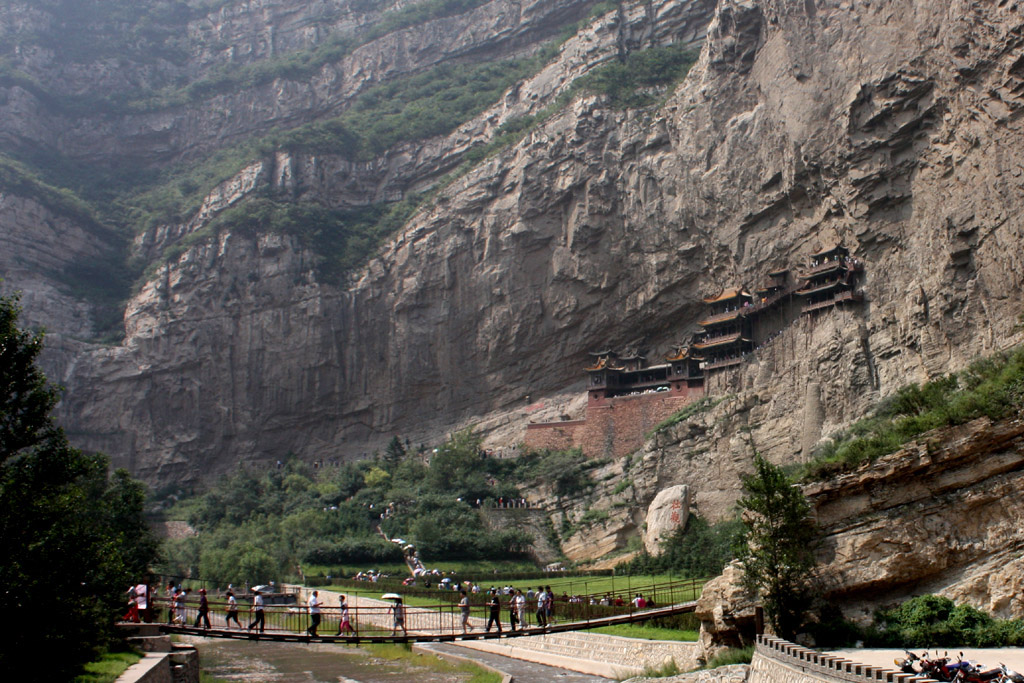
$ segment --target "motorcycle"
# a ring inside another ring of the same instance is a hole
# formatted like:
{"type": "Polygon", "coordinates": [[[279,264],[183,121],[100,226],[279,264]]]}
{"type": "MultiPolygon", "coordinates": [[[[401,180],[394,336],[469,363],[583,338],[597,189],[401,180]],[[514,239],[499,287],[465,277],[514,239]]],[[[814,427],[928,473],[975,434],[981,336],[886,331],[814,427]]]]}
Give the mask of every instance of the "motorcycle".
{"type": "MultiPolygon", "coordinates": [[[[906,656],[902,659],[895,659],[894,663],[900,668],[901,672],[913,675],[923,676],[947,683],[952,683],[957,677],[960,671],[971,666],[969,662],[963,661],[961,652],[957,662],[951,662],[947,652],[943,657],[930,658],[927,650],[920,656],[906,650],[906,656]]],[[[963,681],[960,683],[983,683],[980,681],[963,681]]]]}
{"type": "Polygon", "coordinates": [[[996,679],[1003,680],[1005,667],[1001,665],[1000,668],[996,668],[983,671],[981,665],[976,662],[965,661],[960,663],[956,673],[955,683],[987,683],[996,679]]]}
{"type": "Polygon", "coordinates": [[[1008,683],[1024,683],[1024,675],[1020,674],[1001,663],[1000,665],[1000,669],[1002,673],[1002,680],[1008,683]]]}

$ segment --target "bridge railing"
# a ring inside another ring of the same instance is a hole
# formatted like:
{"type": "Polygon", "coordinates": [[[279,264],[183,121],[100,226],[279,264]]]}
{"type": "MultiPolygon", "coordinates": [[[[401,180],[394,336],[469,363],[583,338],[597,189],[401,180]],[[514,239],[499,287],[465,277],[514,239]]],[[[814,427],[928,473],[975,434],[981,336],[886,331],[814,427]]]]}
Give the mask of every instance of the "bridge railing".
{"type": "MultiPolygon", "coordinates": [[[[354,635],[371,637],[391,634],[395,623],[393,606],[383,604],[353,606],[349,608],[349,621],[354,635]]],[[[455,615],[450,604],[423,607],[403,605],[403,620],[406,631],[431,632],[453,632],[455,615]]],[[[271,605],[264,605],[264,631],[272,633],[303,633],[310,627],[311,617],[307,608],[301,605],[271,605]]],[[[210,600],[208,614],[211,628],[222,630],[235,630],[244,631],[257,630],[256,613],[247,605],[239,605],[238,622],[227,622],[227,603],[210,600]]],[[[156,603],[157,610],[153,620],[164,624],[202,628],[205,624],[199,617],[198,603],[190,602],[179,608],[171,609],[169,600],[159,599],[156,603]]],[[[321,635],[331,635],[340,632],[342,609],[335,607],[321,607],[321,619],[318,630],[321,635]]],[[[397,634],[402,635],[403,629],[398,625],[397,634]]]]}
{"type": "MultiPolygon", "coordinates": [[[[577,628],[587,628],[589,624],[612,620],[635,621],[647,614],[658,618],[664,608],[697,600],[704,580],[687,580],[660,584],[630,585],[629,591],[573,595],[566,601],[556,598],[551,614],[543,617],[549,626],[572,623],[577,628]]],[[[393,603],[351,594],[348,609],[354,636],[365,637],[414,635],[462,634],[462,612],[454,602],[434,602],[418,599],[403,605],[404,630],[395,624],[393,603]]],[[[264,632],[283,634],[303,634],[312,622],[305,604],[278,605],[264,603],[264,632]]],[[[188,627],[205,626],[205,622],[198,621],[198,600],[190,597],[180,608],[172,610],[169,599],[159,598],[152,602],[151,621],[188,627]]],[[[215,599],[209,600],[209,620],[212,629],[246,631],[255,628],[255,613],[244,596],[238,605],[238,622],[227,623],[227,602],[215,599]]],[[[483,593],[470,596],[470,627],[477,630],[483,629],[490,615],[489,596],[483,593]]],[[[338,633],[341,621],[341,607],[328,605],[322,607],[318,635],[333,635],[338,633]]],[[[538,613],[536,601],[528,601],[519,628],[533,629],[543,625],[542,618],[538,613]]],[[[510,595],[502,595],[499,618],[504,631],[510,629],[510,595]]]]}
{"type": "MultiPolygon", "coordinates": [[[[682,579],[657,583],[636,580],[632,577],[584,576],[565,581],[559,578],[545,579],[529,579],[513,583],[525,593],[529,587],[539,587],[556,582],[556,605],[599,602],[606,597],[612,602],[620,599],[625,607],[640,592],[649,603],[652,599],[657,606],[694,600],[698,597],[706,579],[682,579]]],[[[405,586],[396,583],[348,581],[342,587],[334,583],[316,585],[353,594],[390,591],[400,593],[407,597],[420,598],[441,603],[457,603],[460,598],[459,589],[466,585],[451,584],[451,588],[443,589],[435,585],[430,588],[415,585],[405,586]]],[[[486,601],[487,589],[493,584],[483,583],[481,592],[468,595],[472,603],[486,601]]]]}

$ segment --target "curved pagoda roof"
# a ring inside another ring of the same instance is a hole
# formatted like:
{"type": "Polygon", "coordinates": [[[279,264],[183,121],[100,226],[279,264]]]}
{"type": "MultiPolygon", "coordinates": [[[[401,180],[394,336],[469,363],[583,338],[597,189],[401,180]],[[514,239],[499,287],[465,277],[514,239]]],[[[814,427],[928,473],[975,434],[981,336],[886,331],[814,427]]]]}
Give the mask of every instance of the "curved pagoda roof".
{"type": "Polygon", "coordinates": [[[740,288],[734,288],[730,289],[726,289],[718,295],[711,297],[705,297],[702,301],[706,304],[712,304],[727,301],[745,296],[750,297],[750,293],[740,288]]]}
{"type": "Polygon", "coordinates": [[[689,347],[683,346],[678,346],[672,354],[666,355],[665,359],[670,362],[684,360],[689,357],[689,347]]]}
{"type": "Polygon", "coordinates": [[[841,244],[837,244],[811,255],[811,258],[821,258],[837,253],[847,255],[850,251],[841,244]]]}

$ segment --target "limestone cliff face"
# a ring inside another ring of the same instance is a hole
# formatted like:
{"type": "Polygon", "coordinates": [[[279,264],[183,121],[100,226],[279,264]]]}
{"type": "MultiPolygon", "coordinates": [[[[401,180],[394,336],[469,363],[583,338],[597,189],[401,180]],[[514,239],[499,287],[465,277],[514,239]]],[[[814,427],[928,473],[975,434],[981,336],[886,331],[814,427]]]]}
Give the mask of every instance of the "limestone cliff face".
{"type": "Polygon", "coordinates": [[[1020,494],[1024,481],[1024,420],[1018,417],[994,423],[984,418],[962,426],[932,434],[900,452],[881,459],[872,466],[806,489],[825,537],[821,553],[824,587],[855,613],[860,606],[867,617],[876,604],[905,599],[908,594],[942,593],[960,603],[973,604],[1004,619],[1024,616],[1024,607],[1015,599],[1021,589],[1024,509],[1020,494]]]}
{"type": "MultiPolygon", "coordinates": [[[[246,87],[229,84],[183,103],[160,104],[161,90],[181,79],[216,79],[219,72],[275,60],[299,49],[314,49],[327,41],[355,37],[359,29],[399,3],[372,3],[337,0],[327,3],[286,0],[263,3],[228,2],[210,14],[197,13],[183,25],[195,54],[179,57],[178,64],[149,54],[150,65],[126,68],[104,61],[63,66],[51,50],[41,49],[30,55],[19,55],[20,66],[46,86],[54,85],[60,95],[117,94],[125,90],[140,100],[123,111],[89,103],[73,110],[46,107],[48,98],[23,85],[11,86],[0,100],[0,139],[19,146],[27,140],[55,148],[72,157],[109,163],[132,159],[155,163],[190,158],[271,131],[338,115],[348,107],[353,97],[372,85],[443,63],[531,51],[542,41],[551,38],[561,25],[582,17],[592,0],[494,0],[466,12],[395,31],[350,49],[344,56],[298,77],[282,66],[278,76],[256,78],[246,87]]],[[[19,5],[9,10],[11,17],[34,17],[44,31],[60,21],[59,12],[39,13],[19,5]]]]}
{"type": "MultiPolygon", "coordinates": [[[[251,187],[288,186],[330,204],[361,186],[380,197],[442,173],[453,151],[492,131],[509,111],[529,112],[582,71],[589,44],[622,45],[622,29],[639,43],[707,36],[699,63],[660,109],[611,111],[600,98],[582,97],[521,141],[447,187],[352,282],[340,287],[315,280],[312,255],[293,240],[271,236],[227,235],[191,248],[157,274],[127,306],[125,345],[82,353],[62,377],[69,390],[62,417],[83,445],[101,447],[154,482],[197,478],[241,460],[275,459],[290,450],[304,457],[357,457],[399,432],[421,441],[503,411],[513,411],[576,382],[588,350],[645,339],[654,355],[693,330],[701,297],[740,283],[755,287],[769,270],[800,265],[817,248],[841,241],[866,265],[865,304],[788,321],[782,334],[740,370],[717,376],[708,389],[741,407],[742,424],[706,424],[706,435],[671,432],[645,451],[638,501],[646,506],[663,485],[689,484],[697,507],[729,505],[737,481],[707,473],[744,471],[751,443],[774,460],[793,459],[897,387],[963,366],[970,358],[1021,341],[1022,225],[1019,214],[1024,157],[1019,123],[1024,73],[1019,56],[1023,23],[1016,3],[853,3],[846,0],[719,0],[710,23],[699,23],[711,3],[667,1],[629,4],[563,48],[561,66],[508,94],[500,107],[445,139],[393,152],[373,168],[314,158],[264,160],[251,187]]],[[[348,81],[325,86],[314,78],[304,94],[245,109],[241,101],[221,101],[239,115],[201,129],[230,137],[337,100],[313,92],[347,92],[348,81]]],[[[139,250],[170,242],[204,225],[204,217],[184,225],[161,226],[139,240],[139,250]]],[[[165,113],[167,128],[151,150],[193,140],[191,129],[165,113]]],[[[81,152],[107,134],[81,132],[81,152]]],[[[247,194],[243,183],[226,194],[228,204],[247,194]]],[[[568,13],[573,3],[532,4],[568,13]]],[[[449,39],[450,49],[470,54],[468,43],[449,39]]],[[[183,119],[201,121],[201,106],[183,119]]]]}
{"type": "MultiPolygon", "coordinates": [[[[1024,608],[1016,597],[1021,589],[1022,508],[1020,500],[1024,474],[1024,422],[1019,415],[995,422],[985,418],[955,427],[932,431],[914,443],[854,472],[804,487],[822,534],[814,583],[824,598],[841,607],[847,617],[869,623],[876,608],[897,604],[915,595],[940,594],[960,604],[971,604],[1001,618],[1021,618],[1024,608]]],[[[753,631],[755,599],[742,588],[742,570],[731,564],[722,575],[707,584],[696,609],[702,622],[701,641],[706,651],[737,643],[741,635],[748,639],[753,631]]]]}

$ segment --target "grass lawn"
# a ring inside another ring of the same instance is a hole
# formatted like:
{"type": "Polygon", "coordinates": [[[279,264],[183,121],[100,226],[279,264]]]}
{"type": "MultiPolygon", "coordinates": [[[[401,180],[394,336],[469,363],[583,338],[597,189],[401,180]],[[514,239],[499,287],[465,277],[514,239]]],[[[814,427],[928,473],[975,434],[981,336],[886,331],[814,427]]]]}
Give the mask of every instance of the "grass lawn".
{"type": "Polygon", "coordinates": [[[699,636],[698,631],[656,627],[643,624],[624,624],[622,625],[609,626],[593,629],[593,632],[623,637],[651,640],[697,641],[699,636]]]}
{"type": "Polygon", "coordinates": [[[539,577],[534,584],[530,579],[520,582],[524,587],[541,585],[548,586],[558,595],[564,592],[570,595],[599,595],[607,593],[631,595],[657,584],[661,584],[684,580],[679,576],[659,575],[627,576],[571,577],[559,577],[555,574],[539,577]]]}
{"type": "Polygon", "coordinates": [[[142,656],[135,652],[121,652],[111,653],[107,652],[98,660],[85,665],[83,673],[74,679],[74,683],[112,683],[131,666],[140,660],[142,656]]]}
{"type": "MultiPolygon", "coordinates": [[[[426,566],[431,570],[436,569],[443,572],[454,572],[458,574],[475,575],[497,572],[501,573],[512,572],[535,572],[543,574],[534,563],[527,561],[489,561],[457,562],[425,561],[426,566]]],[[[337,578],[352,578],[357,572],[375,570],[389,574],[391,578],[403,579],[409,575],[409,571],[405,563],[382,563],[374,564],[334,566],[324,565],[303,565],[304,574],[311,576],[330,575],[337,578]]]]}

